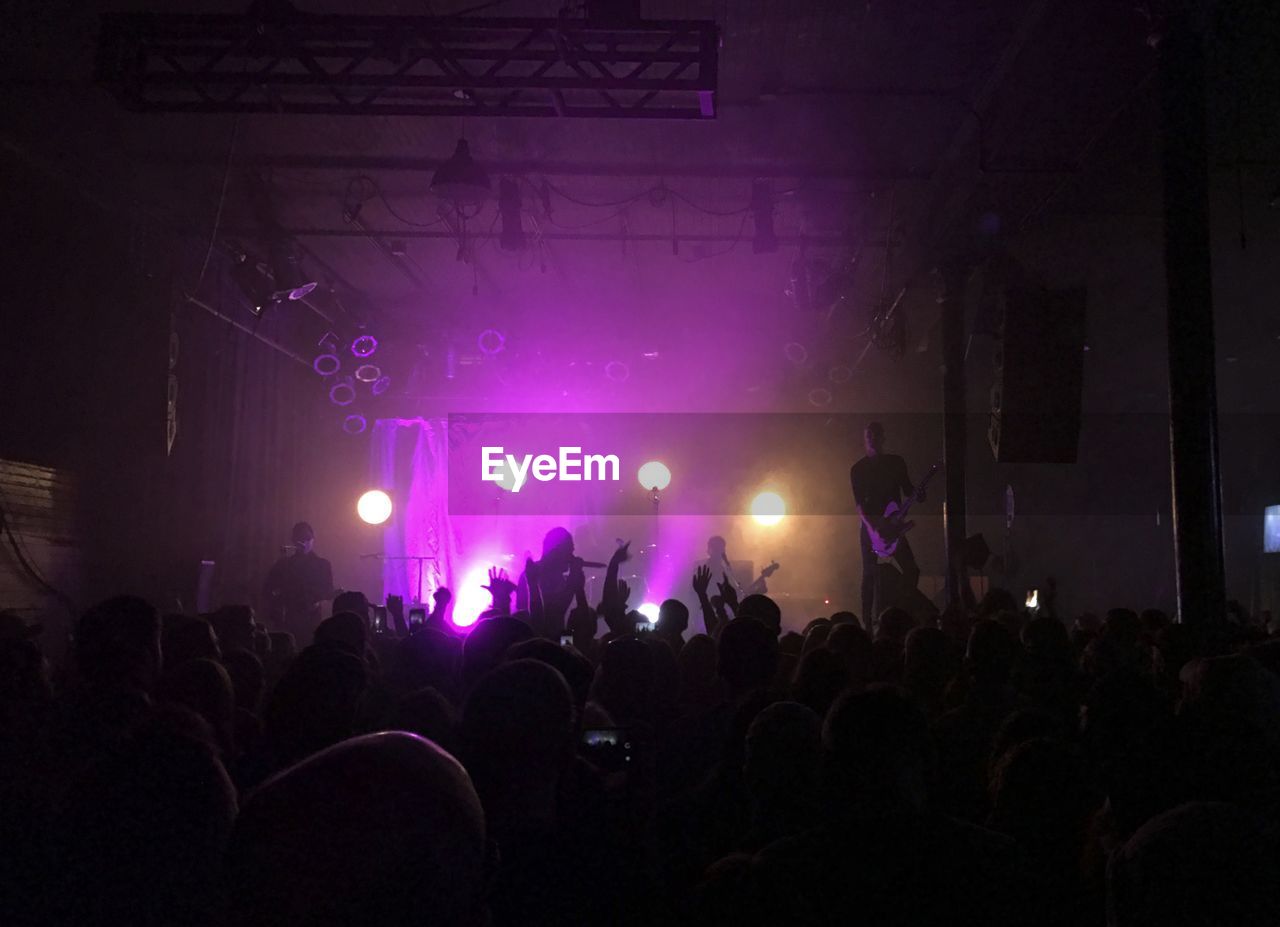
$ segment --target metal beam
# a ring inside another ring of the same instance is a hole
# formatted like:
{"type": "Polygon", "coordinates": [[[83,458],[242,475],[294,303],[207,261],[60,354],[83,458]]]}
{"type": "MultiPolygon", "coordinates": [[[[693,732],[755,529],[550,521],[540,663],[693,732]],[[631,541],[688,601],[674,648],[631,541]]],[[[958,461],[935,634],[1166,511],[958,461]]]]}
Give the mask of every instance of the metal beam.
{"type": "Polygon", "coordinates": [[[960,262],[942,267],[942,325],[945,495],[943,512],[947,603],[949,607],[965,608],[967,576],[963,563],[963,551],[967,528],[967,411],[965,365],[965,317],[964,297],[966,269],[960,262]]]}
{"type": "MultiPolygon", "coordinates": [[[[346,227],[337,228],[309,227],[283,229],[282,233],[291,238],[369,238],[381,247],[389,240],[401,239],[456,240],[458,236],[453,231],[409,228],[403,229],[371,229],[346,227]]],[[[750,240],[749,234],[681,233],[594,233],[563,231],[559,232],[543,232],[540,237],[545,240],[619,242],[670,242],[673,238],[682,243],[723,243],[750,240]]],[[[850,240],[847,234],[826,235],[777,235],[777,241],[784,245],[849,246],[850,240]]],[[[900,247],[902,242],[883,239],[870,239],[860,242],[865,247],[900,247]]],[[[466,238],[475,240],[498,239],[501,233],[489,231],[467,231],[466,238]]],[[[226,234],[231,237],[252,237],[252,230],[228,229],[226,234]]]]}
{"type": "Polygon", "coordinates": [[[1163,122],[1163,161],[1169,367],[1170,432],[1173,527],[1179,620],[1202,631],[1207,645],[1226,623],[1224,561],[1218,453],[1217,412],[1209,205],[1209,170],[1206,91],[1207,65],[1203,32],[1184,14],[1173,17],[1160,48],[1160,79],[1163,122]]]}
{"type": "Polygon", "coordinates": [[[295,352],[276,341],[258,332],[249,326],[224,314],[215,308],[188,294],[184,294],[185,302],[206,312],[278,352],[304,366],[310,368],[312,363],[295,352]]]}
{"type": "MultiPolygon", "coordinates": [[[[699,164],[686,161],[659,163],[620,163],[572,161],[506,160],[497,161],[485,159],[482,164],[491,175],[529,175],[577,177],[646,178],[667,178],[822,180],[845,181],[875,187],[899,183],[926,182],[934,175],[930,170],[892,170],[856,169],[837,164],[762,163],[726,162],[699,164]]],[[[237,157],[239,166],[256,169],[330,171],[344,173],[400,172],[427,174],[435,172],[446,159],[401,156],[335,155],[312,153],[237,157]]],[[[219,167],[224,159],[211,152],[182,153],[136,152],[131,156],[137,161],[151,165],[178,167],[204,166],[219,167]]]]}
{"type": "Polygon", "coordinates": [[[274,113],[713,119],[718,76],[719,31],[712,21],[644,21],[628,28],[590,29],[584,20],[567,18],[447,18],[419,16],[310,15],[288,9],[273,15],[196,15],[148,13],[109,13],[102,16],[96,76],[126,107],[141,112],[274,113]]]}

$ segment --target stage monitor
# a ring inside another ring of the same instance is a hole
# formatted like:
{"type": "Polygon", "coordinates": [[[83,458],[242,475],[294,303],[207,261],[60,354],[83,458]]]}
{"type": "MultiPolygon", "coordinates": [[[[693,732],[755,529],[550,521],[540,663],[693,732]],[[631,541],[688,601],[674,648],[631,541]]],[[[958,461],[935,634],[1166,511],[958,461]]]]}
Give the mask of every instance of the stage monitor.
{"type": "Polygon", "coordinates": [[[1280,505],[1274,505],[1264,508],[1264,553],[1280,553],[1280,505]]]}

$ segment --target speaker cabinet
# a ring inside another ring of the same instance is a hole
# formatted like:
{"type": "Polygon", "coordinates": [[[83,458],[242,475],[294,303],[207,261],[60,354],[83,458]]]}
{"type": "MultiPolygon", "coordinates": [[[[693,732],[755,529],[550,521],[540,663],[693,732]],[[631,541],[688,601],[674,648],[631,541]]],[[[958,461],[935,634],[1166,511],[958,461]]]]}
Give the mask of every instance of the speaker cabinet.
{"type": "Polygon", "coordinates": [[[1084,288],[1056,290],[1022,289],[1006,291],[1001,337],[995,355],[995,375],[990,397],[989,443],[998,463],[1075,463],[1080,429],[1086,297],[1084,288]]]}

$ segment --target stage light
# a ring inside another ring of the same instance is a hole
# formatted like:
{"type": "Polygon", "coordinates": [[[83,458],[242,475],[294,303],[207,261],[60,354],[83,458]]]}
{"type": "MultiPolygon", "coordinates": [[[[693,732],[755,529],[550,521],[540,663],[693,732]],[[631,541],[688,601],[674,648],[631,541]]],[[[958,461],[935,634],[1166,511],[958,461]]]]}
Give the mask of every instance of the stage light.
{"type": "Polygon", "coordinates": [[[852,377],[853,372],[850,367],[843,365],[837,365],[831,367],[829,371],[829,378],[832,383],[841,384],[848,382],[852,377]]]}
{"type": "Polygon", "coordinates": [[[789,342],[784,347],[784,354],[791,363],[797,366],[801,366],[805,364],[808,358],[807,350],[804,345],[797,342],[789,342]]]}
{"type": "Polygon", "coordinates": [[[362,415],[358,413],[349,414],[344,420],[343,425],[343,431],[349,435],[358,435],[364,432],[367,428],[367,419],[362,415]]]}
{"type": "MultiPolygon", "coordinates": [[[[477,622],[482,614],[492,606],[492,596],[485,587],[489,584],[488,572],[490,567],[496,565],[497,561],[492,559],[484,559],[476,562],[462,572],[463,578],[461,584],[452,590],[454,597],[451,618],[452,625],[459,628],[469,628],[477,622]]],[[[518,577],[510,577],[514,582],[518,577]]]]}
{"type": "Polygon", "coordinates": [[[501,352],[505,346],[505,336],[499,331],[495,329],[486,329],[480,333],[477,339],[477,348],[484,356],[492,356],[501,352]]]}
{"type": "Polygon", "coordinates": [[[491,182],[486,172],[472,158],[467,141],[463,139],[458,141],[454,154],[437,169],[430,184],[431,192],[459,208],[468,206],[477,207],[487,200],[492,192],[491,182]]]}
{"type": "Polygon", "coordinates": [[[660,610],[659,605],[651,602],[645,602],[638,607],[637,611],[646,617],[651,625],[655,625],[658,619],[660,610]]]}
{"type": "Polygon", "coordinates": [[[630,372],[627,364],[615,360],[607,363],[605,367],[605,375],[612,381],[621,383],[626,381],[629,377],[630,372]]]}
{"type": "Polygon", "coordinates": [[[350,405],[356,398],[354,382],[350,376],[344,376],[334,383],[329,390],[329,399],[334,405],[345,406],[350,405]]]}
{"type": "Polygon", "coordinates": [[[750,514],[757,523],[763,526],[772,526],[778,524],[786,516],[786,508],[784,500],[776,492],[769,491],[760,493],[753,498],[750,505],[750,514]]]}
{"type": "Polygon", "coordinates": [[[378,380],[382,375],[380,368],[374,364],[364,364],[357,368],[355,372],[355,378],[359,381],[365,383],[372,383],[378,380]]]}
{"type": "Polygon", "coordinates": [[[357,513],[364,522],[371,525],[380,525],[384,523],[390,518],[393,509],[392,500],[387,493],[381,490],[369,490],[361,495],[357,502],[357,513]]]}
{"type": "Polygon", "coordinates": [[[809,391],[808,396],[808,400],[814,407],[823,408],[831,404],[833,398],[831,392],[825,388],[819,387],[809,391]]]}
{"type": "Polygon", "coordinates": [[[637,476],[641,486],[647,491],[664,490],[668,487],[671,481],[671,473],[668,467],[660,461],[647,461],[639,468],[637,476]]]}
{"type": "Polygon", "coordinates": [[[287,239],[276,238],[269,246],[273,292],[272,297],[275,302],[296,301],[304,298],[317,288],[318,283],[307,278],[303,271],[292,242],[287,239]]]}
{"type": "Polygon", "coordinates": [[[373,396],[379,396],[386,392],[390,387],[392,382],[389,376],[383,375],[373,382],[371,389],[373,396]]]}
{"type": "Polygon", "coordinates": [[[377,339],[370,335],[366,334],[358,337],[351,343],[351,353],[358,358],[366,358],[371,356],[376,352],[378,345],[377,339]]]}
{"type": "Polygon", "coordinates": [[[337,374],[341,368],[341,360],[338,355],[339,348],[336,335],[332,332],[328,332],[316,343],[320,351],[313,361],[313,369],[319,376],[328,377],[337,374]]]}

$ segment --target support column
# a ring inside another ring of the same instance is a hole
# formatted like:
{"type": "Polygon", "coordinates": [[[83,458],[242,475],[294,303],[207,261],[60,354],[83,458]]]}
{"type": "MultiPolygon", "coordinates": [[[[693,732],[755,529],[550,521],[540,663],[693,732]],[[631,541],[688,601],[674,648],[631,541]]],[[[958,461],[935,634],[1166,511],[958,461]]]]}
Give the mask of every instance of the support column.
{"type": "Polygon", "coordinates": [[[1176,568],[1178,620],[1202,628],[1209,639],[1225,621],[1224,563],[1221,518],[1209,214],[1209,172],[1206,115],[1206,60],[1203,31],[1185,14],[1172,19],[1160,49],[1160,77],[1163,130],[1164,213],[1170,395],[1170,435],[1173,529],[1176,568]]]}
{"type": "Polygon", "coordinates": [[[942,268],[942,343],[943,365],[944,457],[945,484],[944,521],[947,603],[949,607],[963,607],[965,599],[965,574],[962,564],[962,552],[966,531],[966,475],[967,429],[964,323],[964,274],[961,266],[950,265],[942,268]]]}

